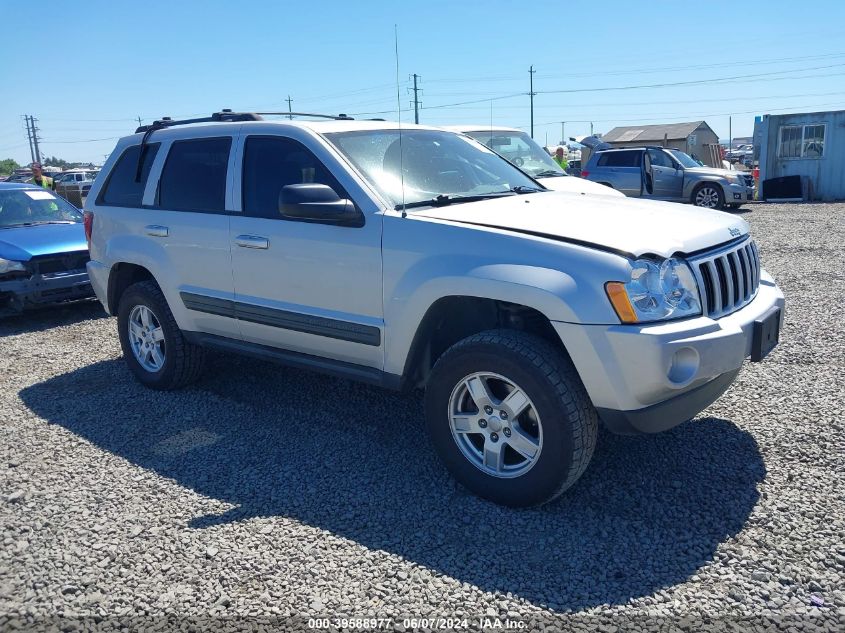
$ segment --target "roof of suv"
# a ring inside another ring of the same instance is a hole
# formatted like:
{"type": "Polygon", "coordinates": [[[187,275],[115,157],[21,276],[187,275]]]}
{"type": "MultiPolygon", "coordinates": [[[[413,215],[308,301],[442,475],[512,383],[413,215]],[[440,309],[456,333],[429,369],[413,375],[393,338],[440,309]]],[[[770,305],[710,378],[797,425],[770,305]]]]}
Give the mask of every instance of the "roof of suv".
{"type": "MultiPolygon", "coordinates": [[[[281,128],[295,128],[306,129],[318,134],[374,130],[422,130],[443,131],[443,128],[390,121],[356,120],[330,120],[320,121],[288,120],[261,120],[257,121],[228,121],[195,123],[184,125],[170,125],[153,130],[147,140],[150,144],[158,140],[191,137],[199,130],[212,129],[224,134],[231,134],[241,132],[264,133],[277,131],[281,128]]],[[[121,138],[118,145],[125,145],[128,139],[141,139],[145,132],[137,132],[121,138]]]]}

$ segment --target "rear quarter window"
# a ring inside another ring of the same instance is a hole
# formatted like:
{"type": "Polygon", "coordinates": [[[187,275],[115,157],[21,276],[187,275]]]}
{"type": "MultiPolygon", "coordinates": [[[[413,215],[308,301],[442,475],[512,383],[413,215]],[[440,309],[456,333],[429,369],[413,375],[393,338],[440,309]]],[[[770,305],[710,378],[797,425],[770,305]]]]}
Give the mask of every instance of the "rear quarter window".
{"type": "Polygon", "coordinates": [[[140,179],[136,181],[138,162],[141,150],[140,145],[131,146],[125,150],[116,163],[110,174],[99,198],[98,204],[117,206],[141,206],[144,191],[151,167],[160,145],[159,143],[146,145],[140,179]]]}
{"type": "Polygon", "coordinates": [[[230,137],[177,141],[172,144],[159,181],[158,206],[164,210],[217,212],[225,210],[226,181],[231,141],[230,137]]]}
{"type": "Polygon", "coordinates": [[[598,159],[597,165],[601,167],[639,167],[641,164],[641,156],[642,152],[638,151],[613,151],[609,152],[603,152],[598,159]]]}

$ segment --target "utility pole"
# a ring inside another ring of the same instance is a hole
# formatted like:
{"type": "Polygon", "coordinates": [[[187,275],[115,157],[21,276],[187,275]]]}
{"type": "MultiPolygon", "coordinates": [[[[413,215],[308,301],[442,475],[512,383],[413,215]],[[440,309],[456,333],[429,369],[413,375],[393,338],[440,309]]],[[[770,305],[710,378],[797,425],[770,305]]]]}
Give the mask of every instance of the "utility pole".
{"type": "Polygon", "coordinates": [[[28,115],[22,115],[25,121],[29,145],[31,156],[31,162],[35,162],[35,157],[33,145],[32,140],[32,136],[30,128],[29,119],[28,115]]]}
{"type": "Polygon", "coordinates": [[[563,120],[561,123],[561,145],[567,146],[566,145],[565,127],[565,123],[563,120]]]}
{"type": "Polygon", "coordinates": [[[413,102],[415,117],[415,123],[419,125],[419,108],[421,104],[418,97],[418,79],[421,77],[415,73],[413,75],[413,86],[414,98],[413,102]]]}
{"type": "Polygon", "coordinates": [[[286,100],[288,104],[289,108],[289,115],[289,119],[292,120],[292,99],[290,95],[289,94],[286,100]]]}
{"type": "Polygon", "coordinates": [[[38,129],[36,126],[36,119],[30,114],[30,123],[32,131],[32,139],[34,147],[35,156],[35,160],[40,163],[41,161],[40,151],[38,143],[39,139],[38,134],[38,129]]]}
{"type": "Polygon", "coordinates": [[[729,114],[729,144],[728,149],[731,150],[733,149],[732,145],[732,118],[729,114]]]}
{"type": "Polygon", "coordinates": [[[139,127],[143,126],[142,119],[139,115],[137,118],[138,124],[139,127]]]}
{"type": "Polygon", "coordinates": [[[529,93],[530,99],[530,123],[531,137],[534,138],[534,99],[535,93],[533,89],[533,76],[536,71],[534,70],[532,65],[529,70],[530,82],[530,89],[529,93]]]}
{"type": "Polygon", "coordinates": [[[590,125],[590,134],[592,137],[594,133],[593,130],[593,123],[591,120],[590,125]]]}

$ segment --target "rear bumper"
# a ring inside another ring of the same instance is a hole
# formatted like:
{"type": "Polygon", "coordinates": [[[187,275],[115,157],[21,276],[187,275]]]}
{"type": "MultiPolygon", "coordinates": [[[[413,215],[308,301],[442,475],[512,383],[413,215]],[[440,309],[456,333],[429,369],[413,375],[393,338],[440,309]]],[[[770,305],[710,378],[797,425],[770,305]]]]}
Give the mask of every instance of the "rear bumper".
{"type": "Polygon", "coordinates": [[[745,359],[752,355],[755,323],[776,308],[780,308],[783,320],[784,296],[770,276],[762,270],[758,294],[752,302],[734,313],[715,320],[704,316],[691,319],[639,326],[611,325],[584,325],[554,322],[554,326],[567,349],[595,406],[606,425],[613,430],[651,432],[666,430],[691,418],[717,399],[732,383],[745,359]]]}
{"type": "Polygon", "coordinates": [[[19,314],[25,310],[55,304],[69,302],[92,298],[94,294],[86,271],[70,271],[66,273],[47,275],[34,275],[29,278],[0,282],[0,316],[19,314]]]}
{"type": "Polygon", "coordinates": [[[108,293],[108,285],[110,269],[103,264],[94,260],[90,260],[87,264],[87,270],[91,285],[94,293],[108,314],[112,316],[109,310],[108,293]]]}

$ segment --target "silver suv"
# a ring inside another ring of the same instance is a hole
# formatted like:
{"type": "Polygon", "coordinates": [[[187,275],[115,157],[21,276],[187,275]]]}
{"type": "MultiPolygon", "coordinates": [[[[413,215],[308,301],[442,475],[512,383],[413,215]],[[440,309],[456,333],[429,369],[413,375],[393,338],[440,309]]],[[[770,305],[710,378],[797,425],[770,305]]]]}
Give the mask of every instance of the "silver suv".
{"type": "Polygon", "coordinates": [[[628,196],[689,203],[706,208],[719,209],[726,207],[737,208],[746,201],[753,200],[753,177],[738,171],[703,166],[681,150],[659,147],[622,148],[616,149],[604,144],[605,148],[596,148],[581,171],[581,177],[614,188],[628,196]]]}
{"type": "Polygon", "coordinates": [[[116,321],[127,366],[141,383],[158,390],[187,386],[200,376],[206,348],[247,355],[398,389],[425,388],[424,423],[440,458],[457,480],[481,496],[510,506],[532,506],[551,500],[577,481],[593,455],[599,419],[616,432],[658,432],[692,418],[729,388],[747,357],[759,361],[777,344],[784,308],[783,295],[763,269],[746,221],[728,214],[678,205],[549,191],[477,140],[441,129],[376,121],[267,121],[254,114],[222,112],[196,122],[160,121],[120,140],[87,198],[84,221],[92,258],[87,267],[98,298],[116,321]]]}

